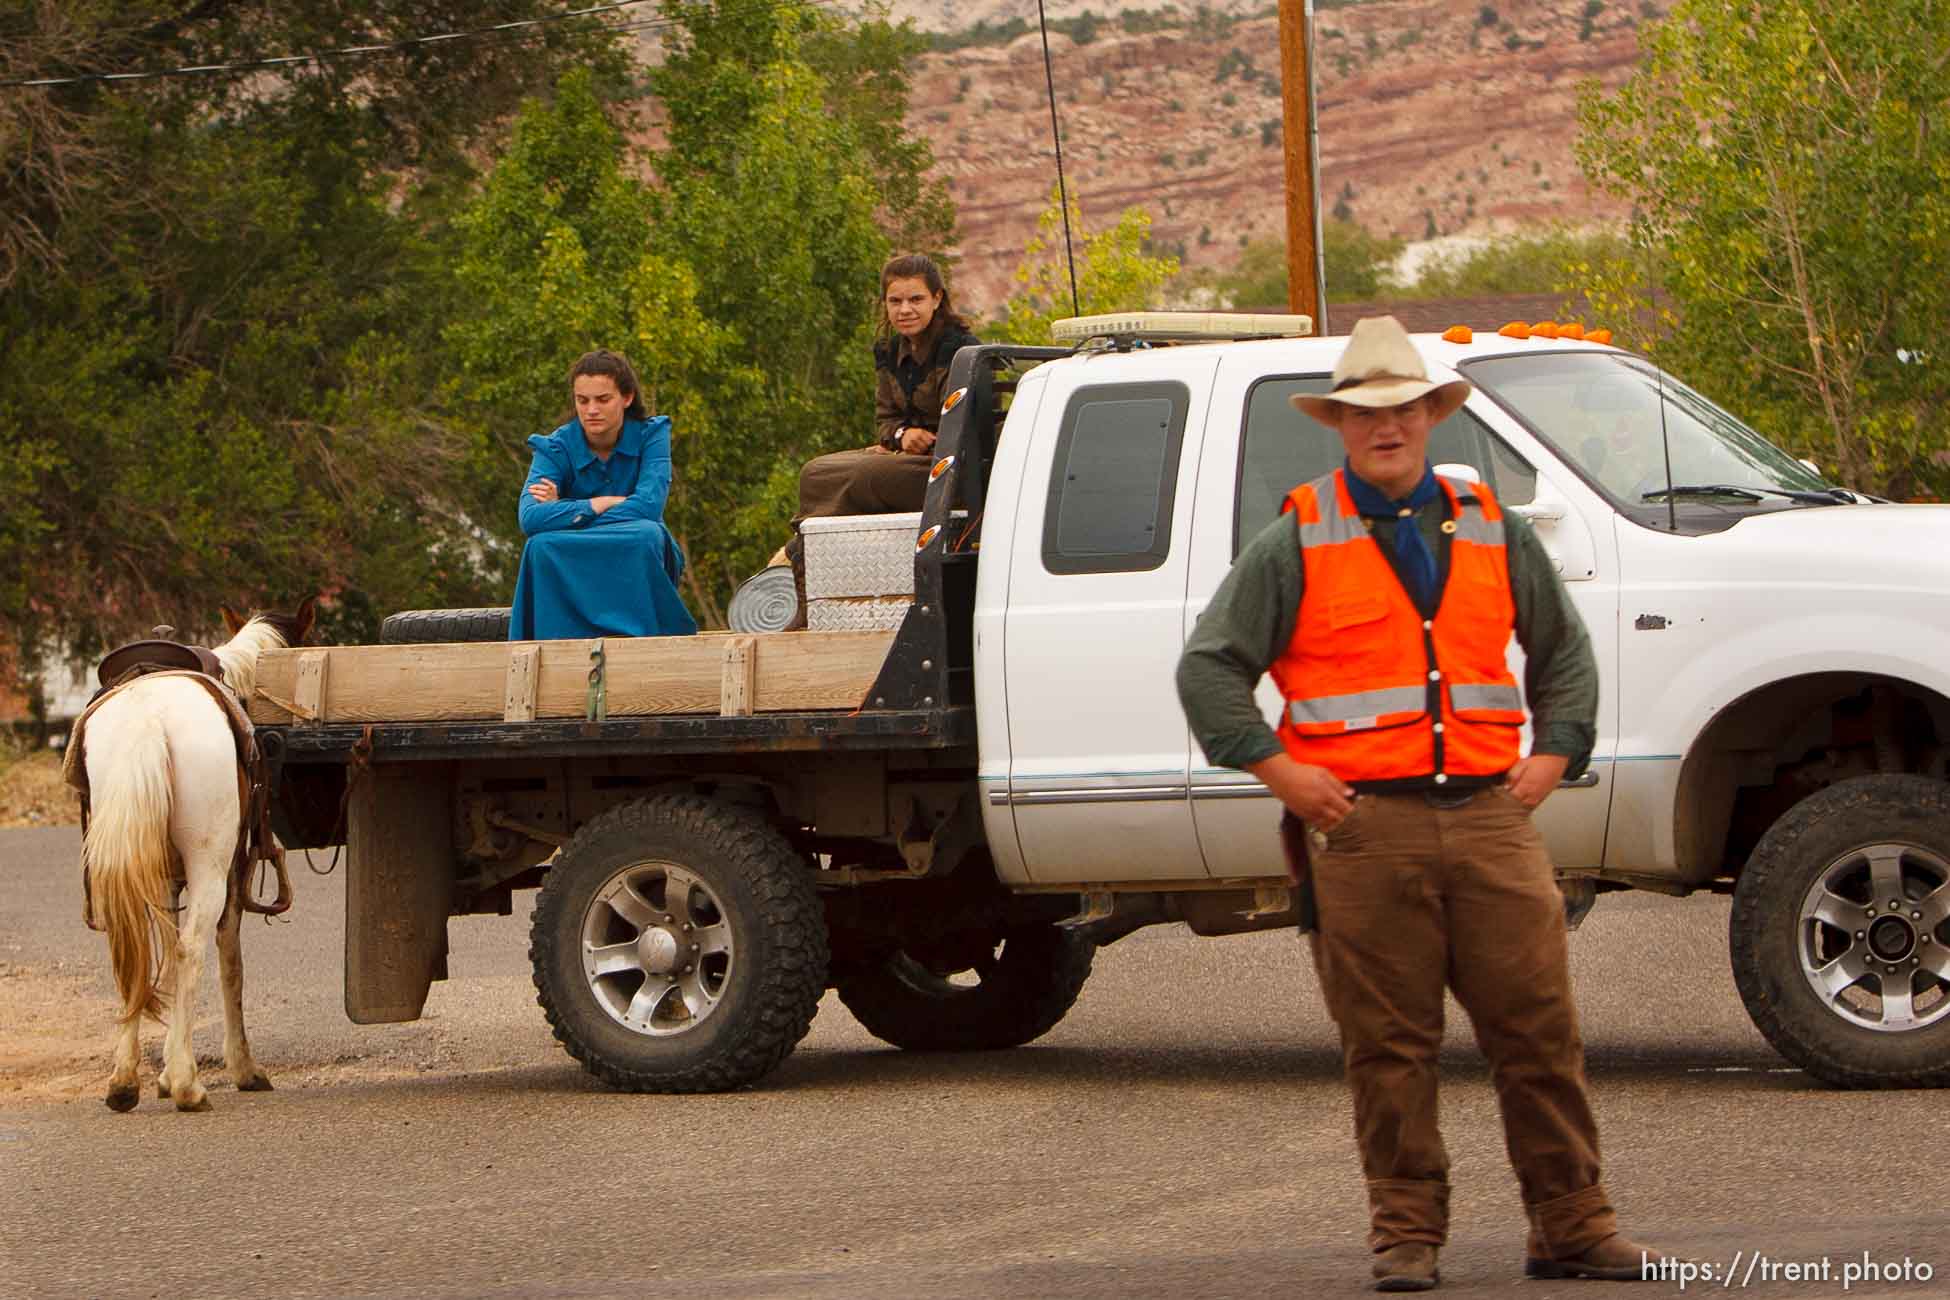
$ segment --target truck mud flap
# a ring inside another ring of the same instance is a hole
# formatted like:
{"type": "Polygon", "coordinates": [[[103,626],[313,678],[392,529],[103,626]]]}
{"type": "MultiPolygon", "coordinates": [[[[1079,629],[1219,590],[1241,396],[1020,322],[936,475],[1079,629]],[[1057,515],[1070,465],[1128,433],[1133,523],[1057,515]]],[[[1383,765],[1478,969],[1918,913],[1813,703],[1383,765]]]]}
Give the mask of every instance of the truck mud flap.
{"type": "Polygon", "coordinates": [[[450,765],[443,763],[374,764],[354,786],[348,809],[344,996],[348,1019],[363,1024],[411,1021],[420,1017],[432,980],[446,978],[447,922],[455,887],[450,765]]]}

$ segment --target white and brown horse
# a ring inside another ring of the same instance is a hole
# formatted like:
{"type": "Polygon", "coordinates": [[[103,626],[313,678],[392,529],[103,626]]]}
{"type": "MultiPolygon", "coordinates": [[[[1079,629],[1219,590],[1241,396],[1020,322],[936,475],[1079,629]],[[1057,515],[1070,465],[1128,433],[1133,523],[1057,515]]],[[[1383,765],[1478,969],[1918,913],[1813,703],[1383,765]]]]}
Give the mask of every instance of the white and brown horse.
{"type": "MultiPolygon", "coordinates": [[[[197,680],[180,674],[137,677],[101,700],[86,719],[85,758],[91,812],[83,848],[92,926],[105,930],[123,1010],[106,1104],[117,1111],[131,1110],[140,1098],[138,1029],[145,1015],[161,1020],[165,1006],[172,1005],[157,1092],[185,1112],[211,1108],[199,1079],[190,1039],[205,946],[215,932],[221,972],[227,1070],[239,1091],[268,1090],[272,1086],[252,1057],[242,1020],[240,922],[247,882],[234,879],[233,867],[243,816],[237,743],[224,707],[197,680]]],[[[255,692],[257,659],[264,649],[301,644],[312,625],[313,601],[308,598],[295,615],[264,615],[245,621],[225,607],[222,611],[232,639],[215,650],[226,686],[246,703],[255,692]]]]}

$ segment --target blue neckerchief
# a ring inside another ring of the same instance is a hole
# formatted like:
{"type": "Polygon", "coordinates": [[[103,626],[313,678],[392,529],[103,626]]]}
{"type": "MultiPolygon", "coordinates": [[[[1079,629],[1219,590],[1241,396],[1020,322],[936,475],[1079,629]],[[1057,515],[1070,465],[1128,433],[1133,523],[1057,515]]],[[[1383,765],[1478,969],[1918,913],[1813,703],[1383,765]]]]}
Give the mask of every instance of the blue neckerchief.
{"type": "Polygon", "coordinates": [[[1391,500],[1382,491],[1358,476],[1344,461],[1344,478],[1353,504],[1360,515],[1395,519],[1395,548],[1404,582],[1416,604],[1426,610],[1433,604],[1437,593],[1437,564],[1413,515],[1437,499],[1440,491],[1434,471],[1426,465],[1421,480],[1406,497],[1391,500]]]}

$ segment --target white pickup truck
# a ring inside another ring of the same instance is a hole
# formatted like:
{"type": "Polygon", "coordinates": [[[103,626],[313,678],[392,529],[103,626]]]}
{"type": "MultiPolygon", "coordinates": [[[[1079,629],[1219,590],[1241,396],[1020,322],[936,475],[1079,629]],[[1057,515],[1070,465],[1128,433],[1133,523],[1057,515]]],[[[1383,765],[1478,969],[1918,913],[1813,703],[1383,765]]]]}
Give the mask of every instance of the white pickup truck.
{"type": "MultiPolygon", "coordinates": [[[[1099,319],[1076,350],[980,345],[955,358],[926,509],[891,542],[913,560],[913,595],[856,710],[791,705],[617,718],[530,715],[467,724],[328,707],[272,727],[290,842],[325,843],[351,770],[347,1007],[357,1020],[412,1018],[443,967],[446,916],[507,908],[510,889],[541,885],[530,947],[542,1003],[568,1050],[616,1087],[664,1091],[730,1087],[757,1079],[791,1051],[829,984],[872,1032],[910,1049],[992,1048],[1024,1043],[1057,1023],[1078,995],[1096,946],[1160,921],[1216,936],[1293,924],[1272,799],[1250,775],[1208,767],[1189,734],[1172,685],[1183,641],[1243,542],[1273,518],[1286,491],[1339,463],[1336,440],[1295,413],[1288,395],[1327,389],[1340,338],[1184,339],[1198,330],[1169,318],[1099,319]]],[[[1950,510],[1876,502],[1827,482],[1706,399],[1629,353],[1572,337],[1451,336],[1416,343],[1476,390],[1430,441],[1442,473],[1479,477],[1537,528],[1590,630],[1604,683],[1591,768],[1539,810],[1574,925],[1606,890],[1731,893],[1733,973],[1751,1016],[1787,1059],[1838,1087],[1950,1082],[1950,672],[1939,657],[1950,627],[1950,510]]],[[[845,634],[767,635],[726,653],[725,686],[794,638],[845,634]]],[[[357,667],[331,667],[333,693],[356,687],[357,667]]]]}

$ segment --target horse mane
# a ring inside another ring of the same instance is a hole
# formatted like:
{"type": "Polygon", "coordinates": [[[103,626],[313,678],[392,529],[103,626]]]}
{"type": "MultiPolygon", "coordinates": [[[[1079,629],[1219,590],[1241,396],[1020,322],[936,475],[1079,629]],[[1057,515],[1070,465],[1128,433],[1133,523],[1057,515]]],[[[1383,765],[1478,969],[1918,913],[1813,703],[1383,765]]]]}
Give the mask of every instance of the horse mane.
{"type": "Polygon", "coordinates": [[[222,665],[225,684],[243,700],[248,701],[255,695],[255,672],[259,655],[266,649],[286,647],[286,641],[283,633],[265,617],[254,617],[225,644],[214,648],[214,652],[222,665]]]}

